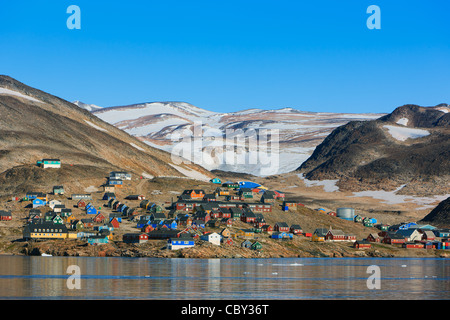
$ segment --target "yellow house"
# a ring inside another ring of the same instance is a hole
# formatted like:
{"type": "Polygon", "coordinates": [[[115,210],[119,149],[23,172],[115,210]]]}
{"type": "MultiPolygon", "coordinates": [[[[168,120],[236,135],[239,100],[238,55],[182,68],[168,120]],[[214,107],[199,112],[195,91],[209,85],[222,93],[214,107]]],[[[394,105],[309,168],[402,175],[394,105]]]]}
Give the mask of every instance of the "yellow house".
{"type": "Polygon", "coordinates": [[[25,226],[23,230],[23,237],[25,240],[32,239],[66,239],[68,234],[66,226],[62,224],[56,224],[52,222],[45,222],[43,223],[32,223],[25,226]]]}
{"type": "Polygon", "coordinates": [[[228,188],[222,188],[218,187],[217,189],[216,187],[216,194],[220,195],[218,196],[223,196],[230,195],[230,192],[228,188]]]}
{"type": "Polygon", "coordinates": [[[325,241],[325,235],[327,234],[328,230],[329,229],[323,228],[319,228],[315,230],[312,236],[312,241],[318,242],[322,242],[325,241]]]}
{"type": "Polygon", "coordinates": [[[77,239],[77,233],[71,232],[69,232],[67,236],[67,239],[77,239]]]}
{"type": "Polygon", "coordinates": [[[236,232],[236,237],[251,238],[255,237],[254,236],[254,232],[250,230],[246,229],[241,229],[236,232]]]}
{"type": "Polygon", "coordinates": [[[317,242],[321,242],[325,241],[325,237],[321,235],[315,234],[313,234],[312,239],[312,241],[317,242]]]}

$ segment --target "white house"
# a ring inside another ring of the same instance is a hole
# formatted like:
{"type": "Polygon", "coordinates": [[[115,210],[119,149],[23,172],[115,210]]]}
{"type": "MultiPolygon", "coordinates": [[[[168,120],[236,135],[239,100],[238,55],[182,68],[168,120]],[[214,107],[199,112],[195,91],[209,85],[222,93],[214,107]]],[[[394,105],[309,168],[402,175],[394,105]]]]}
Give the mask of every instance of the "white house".
{"type": "Polygon", "coordinates": [[[422,234],[417,230],[419,229],[407,229],[405,230],[399,230],[395,233],[403,236],[406,240],[408,242],[412,242],[417,240],[418,241],[422,240],[422,234]]]}
{"type": "Polygon", "coordinates": [[[55,200],[51,200],[48,202],[48,206],[52,209],[54,209],[55,204],[56,205],[58,205],[62,204],[61,201],[54,199],[55,200]]]}
{"type": "Polygon", "coordinates": [[[127,172],[119,171],[112,171],[114,172],[110,172],[109,179],[126,180],[131,180],[131,174],[127,172]]]}
{"type": "Polygon", "coordinates": [[[221,237],[223,237],[219,234],[214,232],[212,233],[208,233],[201,236],[200,237],[201,240],[207,241],[215,245],[220,245],[221,243],[221,237]]]}
{"type": "Polygon", "coordinates": [[[61,168],[61,160],[59,159],[43,159],[42,161],[38,162],[44,169],[47,168],[61,168]]]}
{"type": "Polygon", "coordinates": [[[167,245],[167,249],[172,250],[176,250],[186,248],[194,247],[195,243],[193,238],[186,238],[180,237],[182,238],[170,238],[168,241],[167,245]]]}

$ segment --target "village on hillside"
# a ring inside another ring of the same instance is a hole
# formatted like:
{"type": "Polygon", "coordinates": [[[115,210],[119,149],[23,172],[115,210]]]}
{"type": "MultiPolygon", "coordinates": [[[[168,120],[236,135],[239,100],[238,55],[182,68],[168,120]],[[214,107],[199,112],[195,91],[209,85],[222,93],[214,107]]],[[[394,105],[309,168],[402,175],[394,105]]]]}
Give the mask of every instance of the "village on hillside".
{"type": "MultiPolygon", "coordinates": [[[[129,194],[121,198],[116,196],[133,179],[129,172],[112,171],[105,180],[101,191],[90,193],[81,193],[66,194],[63,185],[55,186],[47,192],[28,191],[24,196],[16,196],[8,201],[19,204],[27,213],[24,218],[20,218],[12,211],[0,210],[0,223],[8,223],[15,219],[20,219],[23,224],[21,241],[31,242],[52,241],[83,241],[89,246],[99,246],[110,243],[136,245],[163,240],[166,244],[159,250],[188,250],[204,243],[219,247],[241,248],[258,252],[267,250],[266,246],[274,241],[285,247],[298,238],[303,243],[345,243],[349,247],[359,250],[369,249],[374,245],[380,244],[407,249],[445,250],[450,248],[450,230],[409,222],[393,225],[388,225],[369,217],[363,217],[352,208],[336,208],[336,211],[327,211],[322,208],[314,208],[314,214],[347,221],[364,226],[368,231],[366,235],[359,238],[355,235],[321,224],[314,225],[314,218],[305,230],[300,223],[283,217],[306,210],[303,204],[287,199],[284,192],[277,190],[270,190],[259,184],[252,182],[221,181],[218,177],[211,180],[206,188],[180,190],[175,199],[163,203],[154,200],[154,194],[129,194]]],[[[44,159],[36,164],[44,169],[60,168],[61,163],[60,159],[44,159]]],[[[139,180],[144,177],[134,177],[139,180]]]]}

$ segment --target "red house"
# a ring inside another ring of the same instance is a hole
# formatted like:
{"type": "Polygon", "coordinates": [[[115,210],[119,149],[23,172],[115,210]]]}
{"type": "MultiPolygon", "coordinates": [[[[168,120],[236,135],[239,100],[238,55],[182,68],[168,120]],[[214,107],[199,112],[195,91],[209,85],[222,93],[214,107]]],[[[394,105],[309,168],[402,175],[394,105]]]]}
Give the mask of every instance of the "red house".
{"type": "Polygon", "coordinates": [[[102,223],[106,218],[102,213],[98,213],[93,219],[94,222],[98,223],[102,223]]]}
{"type": "Polygon", "coordinates": [[[355,241],[353,245],[354,248],[361,249],[367,249],[371,248],[371,243],[367,241],[363,240],[361,241],[355,241]]]}
{"type": "Polygon", "coordinates": [[[263,232],[272,232],[274,231],[272,226],[271,225],[267,225],[267,224],[261,227],[263,232]]]}
{"type": "Polygon", "coordinates": [[[372,233],[368,235],[366,240],[370,242],[380,242],[381,240],[379,235],[375,233],[372,233]]]}
{"type": "Polygon", "coordinates": [[[347,241],[347,237],[346,236],[342,230],[329,230],[325,236],[325,240],[332,241],[347,241]]]}
{"type": "Polygon", "coordinates": [[[383,243],[390,244],[402,244],[406,242],[405,238],[402,236],[398,234],[394,234],[387,232],[385,235],[385,236],[382,241],[383,243]]]}
{"type": "Polygon", "coordinates": [[[283,222],[277,222],[274,226],[274,231],[281,232],[289,232],[289,225],[288,227],[287,223],[283,222]]]}
{"type": "Polygon", "coordinates": [[[145,225],[145,226],[141,228],[141,232],[147,233],[154,230],[154,227],[151,225],[145,225]]]}
{"type": "Polygon", "coordinates": [[[85,208],[87,203],[86,202],[85,200],[79,200],[77,204],[77,207],[80,208],[85,208]]]}
{"type": "Polygon", "coordinates": [[[231,218],[231,211],[227,208],[220,208],[220,217],[223,218],[231,218]]]}
{"type": "Polygon", "coordinates": [[[3,221],[11,221],[12,219],[12,217],[11,212],[7,211],[0,211],[0,220],[3,221]]]}
{"type": "Polygon", "coordinates": [[[195,218],[196,220],[200,220],[204,222],[204,223],[208,222],[211,218],[211,215],[208,213],[204,211],[200,211],[202,212],[197,212],[195,218]]]}
{"type": "Polygon", "coordinates": [[[298,225],[292,225],[290,228],[290,232],[294,234],[302,234],[302,228],[298,225]]]}
{"type": "Polygon", "coordinates": [[[411,249],[422,249],[424,248],[424,244],[422,243],[406,243],[406,242],[402,244],[403,249],[404,248],[411,249]]]}
{"type": "Polygon", "coordinates": [[[285,193],[281,191],[277,190],[274,190],[274,191],[276,198],[281,199],[285,199],[285,193]]]}
{"type": "Polygon", "coordinates": [[[436,236],[435,235],[432,231],[427,230],[423,232],[422,236],[422,240],[426,241],[430,241],[435,240],[436,236]]]}
{"type": "Polygon", "coordinates": [[[116,218],[115,216],[110,222],[112,226],[116,229],[120,227],[120,224],[116,218]]]}
{"type": "Polygon", "coordinates": [[[244,211],[241,215],[241,221],[248,223],[254,223],[256,219],[256,215],[251,211],[244,211]]]}

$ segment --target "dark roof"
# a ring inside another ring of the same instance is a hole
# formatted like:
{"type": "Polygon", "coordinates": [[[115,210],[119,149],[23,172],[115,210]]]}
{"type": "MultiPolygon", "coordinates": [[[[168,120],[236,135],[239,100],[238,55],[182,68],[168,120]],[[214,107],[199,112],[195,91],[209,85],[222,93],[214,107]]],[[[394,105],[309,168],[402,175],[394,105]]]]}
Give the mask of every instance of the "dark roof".
{"type": "Polygon", "coordinates": [[[278,222],[274,225],[278,225],[280,227],[288,227],[289,228],[288,224],[285,222],[278,222]]]}
{"type": "Polygon", "coordinates": [[[61,229],[63,233],[64,232],[67,232],[67,227],[63,224],[58,224],[51,222],[37,222],[39,223],[35,223],[27,224],[24,228],[24,232],[34,232],[34,230],[43,229],[61,229]]]}

